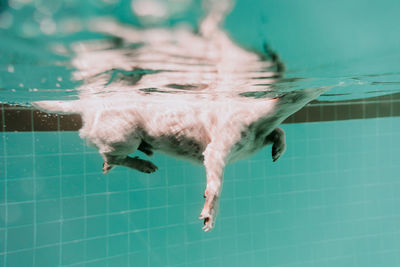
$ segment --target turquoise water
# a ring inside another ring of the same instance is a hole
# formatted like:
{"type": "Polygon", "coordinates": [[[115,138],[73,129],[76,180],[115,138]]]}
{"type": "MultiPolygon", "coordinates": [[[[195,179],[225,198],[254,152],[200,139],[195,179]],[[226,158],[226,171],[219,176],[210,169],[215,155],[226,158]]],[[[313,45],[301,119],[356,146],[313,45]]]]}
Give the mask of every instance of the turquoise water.
{"type": "MultiPolygon", "coordinates": [[[[304,117],[282,125],[287,135],[287,153],[274,164],[271,159],[271,148],[265,148],[250,158],[227,166],[216,228],[208,234],[201,230],[202,222],[197,219],[202,208],[205,183],[205,170],[200,166],[158,154],[151,159],[160,169],[151,176],[119,167],[109,174],[102,175],[102,160],[97,151],[80,139],[77,131],[33,131],[40,122],[33,117],[6,117],[14,107],[0,106],[0,267],[102,266],[129,266],[140,267],[177,266],[334,267],[387,267],[400,266],[400,185],[398,172],[400,145],[400,127],[398,94],[400,90],[400,36],[397,31],[400,24],[400,2],[391,0],[367,3],[360,0],[344,1],[248,1],[238,0],[222,26],[237,43],[249,50],[260,51],[266,42],[274,49],[286,65],[285,80],[276,84],[278,91],[328,86],[331,90],[318,98],[319,102],[303,113],[304,117]],[[16,119],[24,132],[8,130],[16,119]],[[361,100],[361,110],[354,109],[357,100],[361,100]]],[[[200,1],[169,1],[170,14],[166,19],[148,20],[132,15],[130,1],[76,1],[10,0],[0,1],[0,103],[29,107],[31,101],[55,99],[75,99],[84,80],[71,78],[78,69],[70,62],[77,54],[70,48],[78,41],[99,40],[108,41],[109,37],[86,28],[91,18],[107,15],[122,23],[142,28],[164,26],[171,28],[183,22],[195,27],[204,14],[200,1]]]]}
{"type": "Polygon", "coordinates": [[[399,161],[399,119],[377,119],[283,125],[288,137],[288,152],[277,162],[272,164],[268,148],[249,159],[229,166],[226,171],[220,211],[216,227],[211,233],[204,233],[197,218],[203,203],[202,194],[205,185],[204,172],[200,167],[158,155],[153,160],[160,168],[151,176],[120,168],[106,176],[101,173],[101,160],[96,151],[87,148],[74,132],[3,133],[3,147],[0,163],[4,174],[0,182],[1,198],[0,242],[2,264],[8,266],[255,266],[398,266],[400,262],[400,215],[398,210],[400,185],[397,172],[399,161]]]}

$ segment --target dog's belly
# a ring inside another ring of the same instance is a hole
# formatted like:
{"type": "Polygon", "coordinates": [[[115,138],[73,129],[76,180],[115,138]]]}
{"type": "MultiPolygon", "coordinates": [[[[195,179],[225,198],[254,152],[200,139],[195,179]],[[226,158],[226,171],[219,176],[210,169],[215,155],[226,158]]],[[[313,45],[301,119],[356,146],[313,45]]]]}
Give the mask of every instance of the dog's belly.
{"type": "Polygon", "coordinates": [[[168,136],[163,136],[155,138],[153,137],[147,137],[143,139],[145,142],[149,143],[154,150],[173,156],[178,157],[189,160],[193,162],[201,164],[203,161],[203,153],[205,148],[205,144],[202,144],[202,142],[193,138],[182,136],[176,136],[170,135],[168,136]]]}

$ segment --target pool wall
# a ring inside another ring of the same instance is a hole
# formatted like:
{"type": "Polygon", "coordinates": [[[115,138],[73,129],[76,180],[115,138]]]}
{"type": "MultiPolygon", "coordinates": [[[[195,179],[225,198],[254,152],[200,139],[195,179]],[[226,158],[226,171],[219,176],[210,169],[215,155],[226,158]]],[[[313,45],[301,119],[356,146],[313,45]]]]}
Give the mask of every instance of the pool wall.
{"type": "Polygon", "coordinates": [[[400,182],[398,173],[400,146],[400,117],[309,123],[284,124],[282,128],[286,131],[288,149],[285,155],[273,164],[268,147],[249,159],[231,165],[226,169],[220,211],[215,230],[210,233],[203,233],[198,218],[202,205],[205,175],[202,167],[156,154],[152,160],[160,168],[156,173],[148,175],[118,167],[106,176],[101,173],[102,160],[95,150],[86,146],[75,131],[45,132],[2,132],[0,156],[0,266],[97,266],[283,266],[287,267],[314,266],[400,266],[400,182]]]}

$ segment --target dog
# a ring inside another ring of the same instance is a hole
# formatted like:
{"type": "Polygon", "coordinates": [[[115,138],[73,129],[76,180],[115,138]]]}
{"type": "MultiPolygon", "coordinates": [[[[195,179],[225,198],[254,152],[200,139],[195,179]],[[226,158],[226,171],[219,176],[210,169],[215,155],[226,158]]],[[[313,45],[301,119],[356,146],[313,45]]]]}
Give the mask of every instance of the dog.
{"type": "Polygon", "coordinates": [[[278,56],[267,47],[263,56],[239,47],[218,26],[221,20],[223,11],[213,10],[201,23],[199,33],[195,33],[185,28],[139,30],[112,22],[97,24],[95,29],[114,36],[119,41],[104,45],[78,44],[75,48],[76,55],[71,64],[77,69],[74,77],[83,81],[78,99],[70,101],[33,101],[33,106],[45,112],[63,114],[78,114],[82,117],[83,125],[79,132],[80,136],[97,149],[103,159],[103,173],[108,173],[114,166],[123,166],[146,173],[157,171],[157,166],[150,161],[128,155],[138,150],[150,156],[156,151],[205,165],[207,185],[204,194],[205,202],[199,218],[204,221],[203,229],[207,232],[214,228],[223,181],[223,172],[226,164],[246,158],[267,145],[272,145],[272,160],[277,161],[286,150],[285,133],[278,125],[285,119],[328,89],[320,88],[278,93],[269,97],[272,86],[282,78],[283,66],[278,56]]]}
{"type": "Polygon", "coordinates": [[[271,144],[273,161],[278,160],[286,150],[285,135],[284,131],[277,127],[283,120],[313,99],[319,96],[326,89],[305,90],[290,92],[276,98],[266,99],[239,98],[235,99],[217,98],[209,99],[205,97],[196,100],[196,96],[181,99],[160,97],[152,97],[150,101],[148,96],[137,97],[134,101],[128,98],[123,101],[109,97],[69,101],[44,101],[34,102],[33,105],[43,111],[57,113],[73,113],[82,115],[83,125],[79,135],[98,149],[104,160],[103,172],[107,173],[115,166],[123,166],[147,173],[151,173],[157,170],[156,165],[149,161],[136,157],[127,156],[136,150],[140,150],[149,156],[155,151],[160,151],[170,155],[187,159],[200,164],[204,164],[206,171],[207,185],[204,193],[205,203],[199,218],[204,220],[204,230],[209,231],[214,227],[223,179],[223,171],[226,164],[246,158],[265,146],[271,144]]]}

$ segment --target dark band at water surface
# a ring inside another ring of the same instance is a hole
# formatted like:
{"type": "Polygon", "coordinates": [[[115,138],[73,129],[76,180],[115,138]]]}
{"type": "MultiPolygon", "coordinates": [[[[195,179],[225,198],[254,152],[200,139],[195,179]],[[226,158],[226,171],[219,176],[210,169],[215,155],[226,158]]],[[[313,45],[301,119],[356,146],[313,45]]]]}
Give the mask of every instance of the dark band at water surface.
{"type": "MultiPolygon", "coordinates": [[[[354,100],[338,101],[331,102],[314,100],[302,109],[285,120],[283,123],[300,123],[311,122],[334,121],[385,117],[400,116],[400,93],[395,94],[354,100]]],[[[83,124],[79,115],[61,115],[44,113],[38,110],[33,110],[26,107],[2,104],[0,107],[0,131],[4,132],[51,131],[76,131],[80,129],[83,124]]]]}

